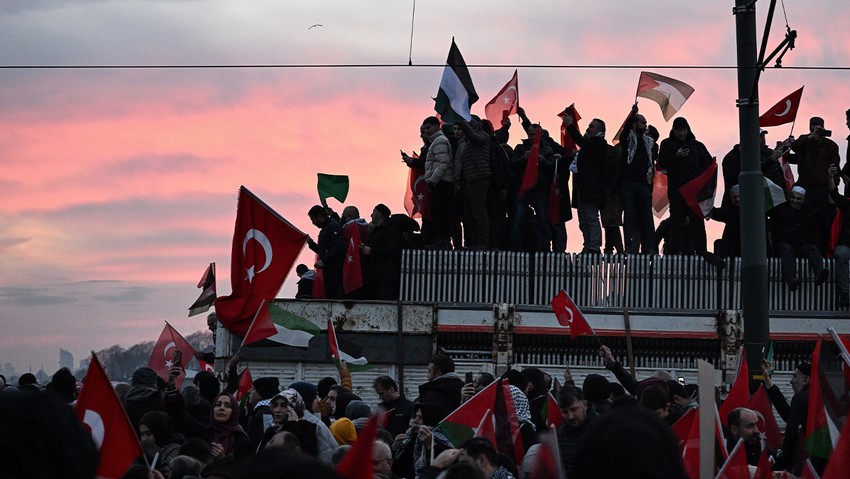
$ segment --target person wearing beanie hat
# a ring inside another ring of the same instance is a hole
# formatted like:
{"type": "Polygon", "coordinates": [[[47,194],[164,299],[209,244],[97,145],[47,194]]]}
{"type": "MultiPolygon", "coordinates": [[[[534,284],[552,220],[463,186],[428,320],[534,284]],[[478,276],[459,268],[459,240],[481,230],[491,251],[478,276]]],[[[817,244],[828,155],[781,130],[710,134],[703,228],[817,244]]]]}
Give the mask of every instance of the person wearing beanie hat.
{"type": "Polygon", "coordinates": [[[598,374],[590,374],[585,377],[582,387],[582,391],[586,400],[589,402],[598,414],[602,414],[606,412],[610,409],[610,400],[611,394],[609,382],[606,378],[598,374]]]}
{"type": "Polygon", "coordinates": [[[263,438],[265,432],[274,422],[271,407],[271,401],[279,392],[279,380],[275,377],[262,377],[253,381],[254,390],[262,397],[255,405],[247,426],[246,431],[251,442],[252,450],[256,451],[263,438]]]}
{"type": "Polygon", "coordinates": [[[317,456],[320,461],[327,464],[331,464],[331,458],[338,445],[336,440],[330,430],[316,414],[318,405],[317,387],[310,383],[301,381],[292,383],[289,387],[299,393],[303,399],[306,406],[303,415],[303,419],[314,425],[316,429],[317,445],[317,456]]]}
{"type": "Polygon", "coordinates": [[[678,116],[674,121],[669,137],[661,142],[659,152],[658,167],[667,171],[668,181],[668,197],[670,205],[670,218],[671,226],[669,242],[664,246],[667,254],[682,254],[687,237],[691,240],[695,253],[701,255],[710,264],[721,269],[725,267],[725,262],[714,254],[707,252],[704,214],[693,210],[687,203],[696,199],[683,197],[680,188],[698,177],[710,167],[714,161],[704,144],[697,140],[687,120],[678,116]]]}
{"type": "Polygon", "coordinates": [[[797,364],[790,382],[794,393],[790,405],[778,387],[771,379],[772,369],[772,363],[762,360],[763,383],[771,403],[779,415],[786,423],[786,427],[782,445],[776,452],[776,470],[789,469],[796,463],[795,456],[798,450],[798,442],[805,437],[807,421],[809,400],[809,389],[811,369],[811,363],[803,361],[797,364]]]}
{"type": "Polygon", "coordinates": [[[823,261],[818,245],[820,241],[819,236],[818,213],[806,199],[811,193],[806,189],[798,185],[792,188],[787,202],[781,204],[768,211],[768,215],[774,250],[774,254],[780,258],[781,262],[782,278],[791,292],[796,291],[801,283],[797,275],[796,258],[807,258],[810,268],[815,278],[814,285],[819,286],[825,283],[830,275],[829,270],[824,268],[823,261]]]}
{"type": "Polygon", "coordinates": [[[141,418],[147,413],[151,411],[158,411],[167,412],[161,394],[157,386],[157,373],[152,369],[147,367],[137,368],[132,375],[131,386],[127,393],[124,402],[124,407],[137,435],[139,434],[139,427],[141,418]]]}

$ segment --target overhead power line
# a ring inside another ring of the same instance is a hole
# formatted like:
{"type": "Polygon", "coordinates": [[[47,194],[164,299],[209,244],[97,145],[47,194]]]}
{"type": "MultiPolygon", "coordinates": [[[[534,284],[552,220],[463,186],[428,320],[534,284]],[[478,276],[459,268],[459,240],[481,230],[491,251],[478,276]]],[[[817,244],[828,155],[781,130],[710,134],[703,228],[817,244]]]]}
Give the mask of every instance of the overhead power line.
{"type": "MultiPolygon", "coordinates": [[[[0,65],[0,70],[153,70],[157,69],[168,70],[213,69],[231,70],[242,69],[376,69],[399,68],[444,68],[445,64],[365,64],[214,64],[168,65],[162,64],[140,65],[125,64],[113,65],[0,65]]],[[[740,67],[733,65],[575,65],[551,65],[529,64],[524,65],[488,64],[468,64],[467,68],[486,69],[515,69],[586,70],[636,70],[659,69],[694,70],[734,70],[740,67]]],[[[770,68],[774,70],[850,71],[850,66],[783,66],[779,68],[770,68]]]]}

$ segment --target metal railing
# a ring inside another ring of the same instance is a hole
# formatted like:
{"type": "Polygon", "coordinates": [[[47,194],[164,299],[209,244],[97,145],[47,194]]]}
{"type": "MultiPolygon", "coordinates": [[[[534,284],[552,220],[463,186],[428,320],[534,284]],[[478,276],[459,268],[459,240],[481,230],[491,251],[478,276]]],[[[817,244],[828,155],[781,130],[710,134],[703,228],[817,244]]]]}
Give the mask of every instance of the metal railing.
{"type": "MultiPolygon", "coordinates": [[[[740,257],[727,260],[728,267],[719,271],[697,256],[590,255],[586,254],[404,250],[402,257],[400,300],[410,302],[447,303],[508,303],[537,306],[546,306],[560,289],[566,290],[577,305],[584,307],[680,310],[741,310],[740,257]]],[[[833,273],[828,284],[817,287],[804,259],[798,260],[798,273],[802,283],[796,292],[789,292],[781,279],[779,258],[768,258],[769,311],[774,312],[794,312],[837,313],[833,260],[825,260],[825,266],[833,273]]]]}

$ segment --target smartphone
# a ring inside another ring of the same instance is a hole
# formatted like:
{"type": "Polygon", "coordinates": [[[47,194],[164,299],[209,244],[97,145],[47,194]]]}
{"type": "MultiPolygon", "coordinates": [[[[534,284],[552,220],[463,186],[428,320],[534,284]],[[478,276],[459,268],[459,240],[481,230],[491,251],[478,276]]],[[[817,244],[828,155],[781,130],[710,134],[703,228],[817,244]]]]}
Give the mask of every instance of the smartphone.
{"type": "Polygon", "coordinates": [[[172,366],[182,366],[182,351],[178,349],[175,349],[173,356],[172,362],[172,366]]]}
{"type": "Polygon", "coordinates": [[[468,384],[472,383],[474,380],[474,376],[472,372],[467,372],[465,375],[465,383],[468,384]]]}

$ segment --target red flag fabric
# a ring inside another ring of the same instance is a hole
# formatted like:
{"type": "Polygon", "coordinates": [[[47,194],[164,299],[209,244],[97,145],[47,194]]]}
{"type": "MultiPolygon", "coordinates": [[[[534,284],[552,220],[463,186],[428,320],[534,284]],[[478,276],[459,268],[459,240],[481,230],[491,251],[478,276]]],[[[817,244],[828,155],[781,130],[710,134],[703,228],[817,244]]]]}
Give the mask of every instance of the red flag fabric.
{"type": "Polygon", "coordinates": [[[198,359],[199,366],[199,370],[202,371],[206,371],[214,374],[215,373],[214,364],[205,362],[205,361],[198,359]]]}
{"type": "Polygon", "coordinates": [[[767,449],[762,448],[762,452],[759,459],[756,472],[753,479],[773,479],[774,477],[772,469],[772,464],[767,449]]]}
{"type": "Polygon", "coordinates": [[[274,299],[305,243],[307,236],[283,218],[242,185],[240,190],[231,256],[231,280],[232,292],[230,296],[218,298],[215,303],[216,313],[223,326],[236,334],[244,336],[262,300],[270,300],[274,299]]]}
{"type": "Polygon", "coordinates": [[[681,186],[679,191],[687,205],[701,218],[705,218],[712,211],[717,182],[717,163],[716,158],[712,158],[711,164],[700,175],[681,186]]]}
{"type": "Polygon", "coordinates": [[[451,444],[456,447],[461,447],[464,442],[474,437],[476,428],[480,425],[481,418],[488,410],[493,412],[496,399],[496,390],[500,385],[500,381],[494,381],[458,407],[440,422],[439,426],[451,444]]]}
{"type": "Polygon", "coordinates": [[[343,266],[343,283],[344,291],[348,294],[363,287],[363,277],[359,247],[362,242],[360,234],[360,229],[355,225],[351,225],[345,229],[350,233],[345,262],[343,266]]]}
{"type": "Polygon", "coordinates": [[[474,437],[482,437],[489,440],[493,444],[494,448],[498,447],[493,419],[493,415],[490,409],[488,409],[482,418],[475,432],[474,437]]]}
{"type": "Polygon", "coordinates": [[[499,385],[496,390],[495,400],[493,412],[495,424],[495,433],[497,448],[498,451],[506,454],[512,458],[516,464],[521,464],[524,457],[525,450],[520,432],[520,427],[512,397],[510,386],[508,381],[500,378],[497,382],[499,385]]]}
{"type": "Polygon", "coordinates": [[[248,345],[276,335],[278,331],[277,330],[268,309],[269,303],[263,299],[243,339],[242,346],[248,345]]]}
{"type": "Polygon", "coordinates": [[[823,474],[822,479],[837,479],[846,478],[850,467],[850,420],[847,420],[842,428],[838,441],[831,457],[827,464],[823,474]]]}
{"type": "Polygon", "coordinates": [[[175,378],[175,384],[179,391],[185,377],[185,368],[186,364],[195,354],[195,349],[172,327],[167,322],[153,348],[148,364],[148,367],[154,370],[160,378],[167,381],[169,374],[169,370],[174,364],[175,352],[180,350],[181,360],[181,374],[175,378]]]}
{"type": "MultiPolygon", "coordinates": [[[[566,127],[562,124],[560,125],[561,141],[561,145],[569,152],[571,152],[577,148],[574,140],[566,132],[566,127]]],[[[580,130],[578,122],[581,118],[575,107],[574,102],[562,112],[557,115],[559,118],[563,119],[568,112],[572,118],[576,128],[580,130]]],[[[571,161],[571,159],[563,159],[566,161],[571,161]]]]}
{"type": "Polygon", "coordinates": [[[691,408],[686,411],[684,415],[679,418],[671,427],[674,434],[679,440],[683,448],[684,444],[687,440],[693,426],[693,422],[698,416],[696,408],[691,408]]]}
{"type": "Polygon", "coordinates": [[[624,119],[620,126],[615,134],[612,139],[612,145],[617,145],[619,142],[627,121],[631,116],[632,115],[631,110],[624,119]]]}
{"type": "Polygon", "coordinates": [[[404,207],[408,214],[412,218],[421,217],[427,219],[431,218],[431,207],[430,192],[425,179],[425,170],[421,167],[410,167],[408,174],[407,190],[404,199],[404,207]]]}
{"type": "Polygon", "coordinates": [[[829,258],[833,258],[834,250],[837,245],[841,233],[844,213],[841,209],[837,209],[830,230],[828,242],[828,246],[825,257],[829,258]]]}
{"type": "Polygon", "coordinates": [[[748,408],[750,406],[749,389],[749,372],[743,346],[739,352],[736,378],[726,398],[719,408],[719,415],[722,425],[728,428],[728,416],[731,411],[740,407],[748,408]]]}
{"type": "Polygon", "coordinates": [[[550,429],[549,431],[541,432],[539,436],[539,448],[536,462],[530,472],[530,479],[547,479],[560,478],[564,477],[560,460],[556,431],[550,429]]]}
{"type": "Polygon", "coordinates": [[[693,87],[679,80],[649,72],[641,72],[636,96],[646,98],[658,103],[662,111],[665,121],[669,121],[681,108],[686,101],[694,91],[693,87]]]}
{"type": "Polygon", "coordinates": [[[823,340],[819,336],[812,355],[812,364],[809,389],[809,398],[806,429],[806,449],[810,455],[822,458],[829,458],[833,448],[824,402],[822,381],[820,359],[823,340]]]}
{"type": "Polygon", "coordinates": [[[495,130],[499,129],[505,122],[510,115],[516,114],[519,104],[517,71],[516,69],[511,79],[498,93],[492,100],[485,105],[485,114],[495,130]]]}
{"type": "Polygon", "coordinates": [[[378,416],[374,415],[369,418],[367,425],[357,433],[357,438],[350,449],[344,456],[336,468],[337,472],[344,477],[348,479],[374,479],[373,447],[377,433],[378,416]]]}
{"type": "MultiPolygon", "coordinates": [[[[697,408],[693,414],[690,424],[690,430],[681,446],[683,461],[687,475],[692,479],[700,479],[700,461],[699,457],[700,453],[700,422],[697,408]]],[[[715,431],[716,449],[720,451],[722,460],[726,460],[728,456],[719,418],[718,411],[715,406],[714,410],[715,422],[715,431]]]]}
{"type": "MultiPolygon", "coordinates": [[[[325,298],[325,293],[324,280],[323,269],[319,268],[314,270],[314,279],[312,293],[312,297],[315,299],[320,299],[325,298]]],[[[319,261],[318,253],[315,257],[314,263],[319,261]]]]}
{"type": "Polygon", "coordinates": [[[564,419],[557,402],[551,393],[548,393],[546,402],[543,407],[542,416],[548,427],[552,427],[559,428],[563,423],[564,419]]]}
{"type": "Polygon", "coordinates": [[[747,460],[746,450],[743,443],[743,439],[739,439],[737,444],[718,473],[715,479],[750,479],[749,470],[749,466],[747,460]]]}
{"type": "Polygon", "coordinates": [[[93,354],[84,382],[84,386],[75,405],[76,414],[81,422],[90,430],[92,437],[100,452],[100,460],[97,473],[98,477],[118,479],[123,476],[132,464],[142,453],[142,449],[133,427],[98,358],[93,354]]]}
{"type": "Polygon", "coordinates": [[[189,307],[189,317],[208,311],[217,297],[216,286],[215,263],[210,263],[204,274],[196,287],[203,289],[197,300],[189,307]]]}
{"type": "Polygon", "coordinates": [[[529,154],[526,165],[525,170],[517,198],[521,198],[530,190],[535,186],[538,176],[538,162],[541,137],[541,129],[538,128],[532,143],[532,147],[529,154]]]}
{"type": "Polygon", "coordinates": [[[781,446],[783,438],[782,432],[778,424],[771,404],[768,397],[766,390],[763,385],[759,385],[759,387],[750,400],[749,408],[756,412],[759,417],[758,429],[762,432],[765,442],[770,449],[775,451],[781,446]]]}
{"type": "Polygon", "coordinates": [[[596,335],[581,312],[564,290],[562,290],[551,300],[551,305],[559,323],[570,328],[571,339],[575,340],[579,335],[596,335]]]}
{"type": "MultiPolygon", "coordinates": [[[[820,478],[810,460],[806,459],[799,477],[801,479],[820,479],[820,478]]],[[[842,477],[841,475],[836,477],[842,477]]]]}
{"type": "Polygon", "coordinates": [[[253,386],[253,381],[248,366],[241,372],[235,397],[237,401],[241,400],[243,396],[247,394],[253,386]]]}
{"type": "Polygon", "coordinates": [[[667,195],[668,182],[668,178],[666,174],[658,170],[657,169],[654,173],[652,196],[652,205],[654,215],[658,218],[662,217],[666,212],[669,207],[669,199],[667,195]]]}
{"type": "Polygon", "coordinates": [[[796,118],[797,112],[801,102],[801,98],[804,86],[788,95],[777,103],[763,114],[759,117],[759,126],[764,127],[777,126],[788,123],[794,122],[796,118]]]}

